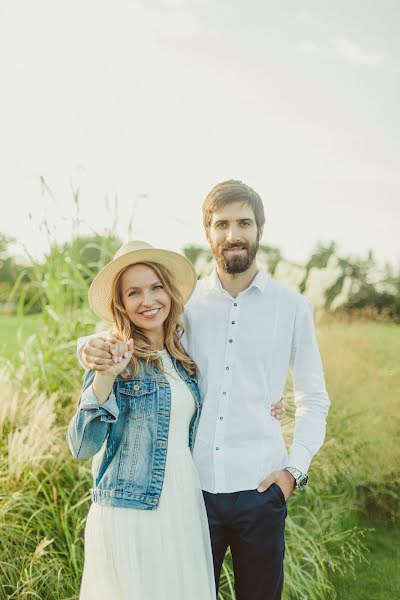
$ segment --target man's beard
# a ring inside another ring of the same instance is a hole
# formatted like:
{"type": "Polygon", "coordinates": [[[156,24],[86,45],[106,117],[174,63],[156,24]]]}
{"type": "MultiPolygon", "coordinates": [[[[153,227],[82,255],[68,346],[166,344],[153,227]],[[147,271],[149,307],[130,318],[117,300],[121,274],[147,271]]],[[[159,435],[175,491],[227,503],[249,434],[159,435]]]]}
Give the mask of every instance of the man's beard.
{"type": "Polygon", "coordinates": [[[211,244],[211,248],[218,267],[224,272],[228,274],[236,274],[244,272],[249,269],[253,262],[257,253],[259,246],[259,235],[257,232],[257,238],[254,244],[245,242],[230,244],[211,244]],[[243,255],[234,255],[230,256],[225,254],[224,250],[236,247],[244,248],[245,252],[243,255]]]}

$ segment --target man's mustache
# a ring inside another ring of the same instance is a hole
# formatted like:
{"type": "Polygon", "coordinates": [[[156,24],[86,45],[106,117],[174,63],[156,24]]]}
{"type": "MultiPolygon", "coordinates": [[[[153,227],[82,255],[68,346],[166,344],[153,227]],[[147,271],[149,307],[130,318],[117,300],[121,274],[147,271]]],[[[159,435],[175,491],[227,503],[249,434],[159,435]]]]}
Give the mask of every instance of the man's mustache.
{"type": "Polygon", "coordinates": [[[248,248],[247,244],[243,243],[237,243],[235,244],[225,245],[221,246],[221,250],[228,250],[234,248],[239,248],[248,249],[248,248]]]}

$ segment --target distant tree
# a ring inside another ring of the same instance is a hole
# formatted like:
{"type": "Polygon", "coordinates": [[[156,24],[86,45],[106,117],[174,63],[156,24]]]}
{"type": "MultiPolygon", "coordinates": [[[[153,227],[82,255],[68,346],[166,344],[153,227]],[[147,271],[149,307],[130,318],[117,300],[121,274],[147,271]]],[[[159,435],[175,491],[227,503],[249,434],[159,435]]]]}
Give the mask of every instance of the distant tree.
{"type": "Polygon", "coordinates": [[[204,246],[196,245],[188,245],[183,247],[183,252],[186,258],[187,258],[191,261],[194,266],[199,258],[206,255],[211,261],[212,257],[210,250],[204,246]]]}
{"type": "Polygon", "coordinates": [[[263,253],[265,258],[269,273],[272,275],[274,274],[276,267],[282,258],[282,255],[280,249],[274,246],[269,245],[265,244],[260,244],[259,248],[259,252],[263,253]]]}
{"type": "Polygon", "coordinates": [[[331,256],[336,254],[337,249],[337,245],[335,241],[331,241],[330,243],[326,245],[321,242],[318,242],[311,256],[305,265],[307,272],[314,267],[321,269],[326,267],[331,256]]]}

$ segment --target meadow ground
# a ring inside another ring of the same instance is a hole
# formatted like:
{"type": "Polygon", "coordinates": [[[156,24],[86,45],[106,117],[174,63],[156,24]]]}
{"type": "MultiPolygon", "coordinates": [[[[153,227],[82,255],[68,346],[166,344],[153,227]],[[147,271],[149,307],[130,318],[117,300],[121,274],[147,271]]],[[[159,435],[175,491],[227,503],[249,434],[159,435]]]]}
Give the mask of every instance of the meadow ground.
{"type": "Polygon", "coordinates": [[[400,326],[384,323],[328,320],[319,325],[319,342],[332,404],[328,424],[327,439],[329,439],[336,422],[341,422],[343,429],[341,433],[343,439],[357,439],[357,444],[349,444],[354,453],[352,475],[360,495],[360,513],[351,515],[350,520],[368,529],[364,540],[369,551],[367,555],[368,563],[357,563],[355,575],[333,576],[334,585],[339,600],[388,600],[400,597],[400,530],[398,526],[399,510],[399,495],[400,446],[398,440],[400,429],[400,326]]]}
{"type": "MultiPolygon", "coordinates": [[[[314,461],[310,473],[310,486],[303,498],[295,498],[289,502],[286,600],[325,600],[336,597],[323,582],[325,575],[333,585],[337,600],[389,600],[400,597],[400,573],[397,567],[400,558],[399,499],[400,446],[397,441],[400,425],[400,327],[386,323],[326,319],[318,324],[318,333],[331,403],[326,443],[314,461]],[[364,547],[360,553],[369,562],[356,560],[353,571],[341,572],[347,563],[346,540],[341,534],[355,526],[365,528],[364,547]],[[325,530],[331,538],[323,549],[322,538],[314,538],[321,551],[311,548],[315,532],[322,536],[325,530]],[[301,582],[306,571],[310,573],[309,583],[303,581],[302,594],[296,593],[296,582],[301,582]],[[315,574],[321,575],[321,582],[314,586],[315,574]],[[302,530],[310,531],[310,539],[303,538],[302,530]],[[313,592],[306,596],[307,585],[312,586],[313,592]],[[330,558],[335,552],[337,561],[331,564],[330,558]],[[331,566],[342,567],[332,573],[331,566]],[[313,514],[320,523],[311,522],[313,514]],[[317,569],[315,563],[318,558],[321,562],[317,569]]],[[[53,319],[56,330],[40,329],[40,336],[61,340],[62,361],[57,362],[57,353],[40,345],[38,338],[31,340],[27,347],[40,356],[43,374],[38,391],[30,396],[26,389],[21,400],[3,387],[0,408],[0,426],[3,436],[1,449],[6,458],[0,465],[0,494],[5,500],[0,517],[0,573],[9,583],[1,598],[75,598],[81,568],[83,527],[88,497],[82,500],[82,488],[87,489],[89,478],[87,466],[66,460],[58,440],[64,435],[65,421],[71,412],[68,395],[54,399],[51,394],[63,376],[73,392],[80,376],[75,370],[74,343],[69,339],[76,336],[76,330],[62,331],[62,324],[53,319]],[[49,408],[42,406],[41,427],[47,434],[47,447],[35,448],[36,439],[28,436],[33,423],[27,423],[22,410],[11,408],[19,403],[35,421],[40,399],[45,399],[49,408]],[[50,460],[52,445],[60,451],[60,460],[50,460]],[[66,582],[70,582],[68,594],[65,590],[66,582]],[[17,457],[17,462],[11,463],[11,456],[17,457]],[[46,587],[45,579],[52,580],[46,587]]],[[[0,317],[0,354],[12,360],[19,352],[21,345],[42,326],[34,315],[20,322],[15,318],[0,317]]],[[[220,599],[232,599],[229,562],[220,599]]],[[[34,373],[37,364],[32,360],[29,373],[34,373]]],[[[286,423],[289,430],[291,423],[289,408],[286,423]]]]}

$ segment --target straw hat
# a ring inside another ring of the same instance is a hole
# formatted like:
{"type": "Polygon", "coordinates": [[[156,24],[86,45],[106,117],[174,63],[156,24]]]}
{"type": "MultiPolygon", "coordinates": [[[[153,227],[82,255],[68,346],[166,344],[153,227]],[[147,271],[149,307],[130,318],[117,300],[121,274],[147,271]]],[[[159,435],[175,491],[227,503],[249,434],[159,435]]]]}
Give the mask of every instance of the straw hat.
{"type": "Polygon", "coordinates": [[[114,257],[97,275],[90,286],[88,293],[89,304],[93,311],[103,320],[113,322],[111,307],[112,287],[116,276],[125,268],[136,263],[147,262],[152,262],[160,264],[167,268],[181,293],[185,304],[189,300],[194,290],[197,279],[197,274],[191,262],[181,254],[171,251],[155,248],[143,241],[133,241],[125,244],[118,250],[114,257]]]}

